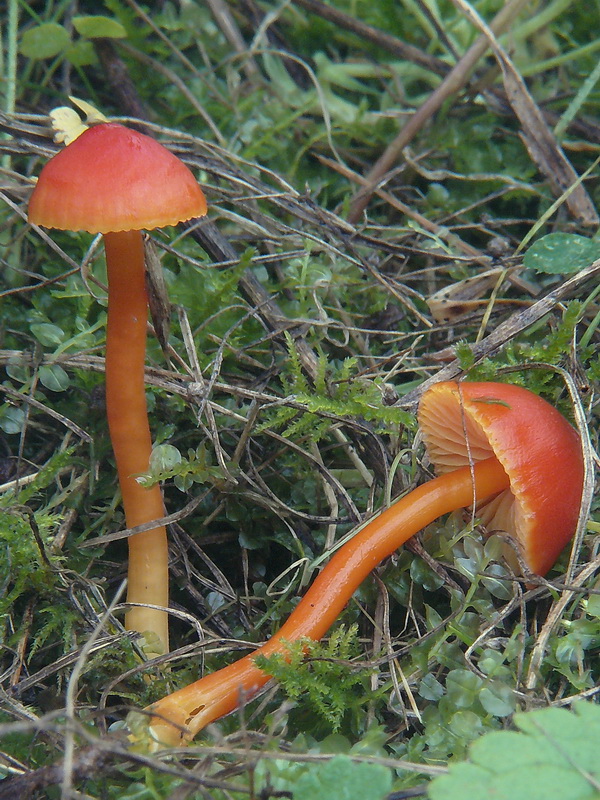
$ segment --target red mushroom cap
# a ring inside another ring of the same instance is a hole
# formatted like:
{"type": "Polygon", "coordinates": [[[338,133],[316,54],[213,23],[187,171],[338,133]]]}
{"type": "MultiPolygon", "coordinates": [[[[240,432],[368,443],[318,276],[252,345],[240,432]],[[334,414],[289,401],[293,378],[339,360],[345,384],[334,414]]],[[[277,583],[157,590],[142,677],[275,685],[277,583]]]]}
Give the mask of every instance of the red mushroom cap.
{"type": "Polygon", "coordinates": [[[477,462],[493,455],[499,460],[510,479],[510,488],[477,507],[477,513],[489,530],[504,530],[520,542],[525,561],[532,572],[543,575],[551,568],[576,529],[583,487],[583,458],[580,438],[575,430],[556,409],[534,393],[515,385],[495,383],[441,382],[433,386],[423,395],[419,409],[419,421],[429,455],[438,473],[449,472],[472,461],[477,462]]]}
{"type": "Polygon", "coordinates": [[[191,171],[174,155],[154,139],[118,124],[106,123],[89,128],[43,167],[29,204],[29,221],[40,226],[76,231],[83,230],[93,233],[103,233],[164,227],[204,215],[206,211],[205,197],[191,171]]]}

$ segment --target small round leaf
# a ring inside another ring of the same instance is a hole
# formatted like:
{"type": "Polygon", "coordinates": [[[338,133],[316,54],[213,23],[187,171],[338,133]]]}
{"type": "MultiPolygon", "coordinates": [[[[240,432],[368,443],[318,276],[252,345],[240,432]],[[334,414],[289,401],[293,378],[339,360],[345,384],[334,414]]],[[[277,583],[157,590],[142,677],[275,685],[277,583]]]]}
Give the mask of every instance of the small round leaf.
{"type": "Polygon", "coordinates": [[[22,431],[24,423],[25,415],[23,409],[10,406],[5,406],[4,408],[0,408],[0,428],[7,434],[18,434],[22,431]]]}
{"type": "Polygon", "coordinates": [[[513,713],[516,707],[516,698],[513,690],[510,686],[499,681],[492,681],[490,684],[482,689],[479,695],[479,699],[484,709],[489,713],[498,717],[504,717],[513,713]]]}
{"type": "Polygon", "coordinates": [[[419,686],[418,694],[425,699],[433,701],[437,701],[444,695],[445,691],[441,683],[430,673],[429,673],[424,676],[419,686]]]}
{"type": "Polygon", "coordinates": [[[175,446],[168,444],[162,444],[153,448],[150,459],[150,470],[153,472],[169,471],[181,463],[182,459],[181,453],[175,446]]]}
{"type": "Polygon", "coordinates": [[[69,33],[63,26],[56,23],[43,23],[25,31],[22,37],[19,48],[19,52],[26,57],[37,60],[41,59],[52,58],[60,54],[69,46],[71,39],[69,33]]]}
{"type": "Polygon", "coordinates": [[[59,364],[42,365],[39,370],[39,379],[43,386],[51,391],[60,392],[64,391],[70,386],[70,380],[69,376],[59,364]]]}
{"type": "Polygon", "coordinates": [[[116,20],[102,15],[90,15],[88,16],[77,16],[73,18],[73,25],[75,29],[80,35],[90,39],[97,38],[127,38],[127,32],[123,25],[116,20]]]}
{"type": "Polygon", "coordinates": [[[600,258],[600,241],[574,234],[557,232],[546,235],[534,243],[525,253],[523,261],[526,268],[530,268],[543,273],[564,275],[579,272],[593,263],[596,259],[600,258]]]}
{"type": "Polygon", "coordinates": [[[63,340],[65,336],[64,331],[58,326],[51,323],[34,323],[30,325],[30,330],[37,340],[44,346],[53,347],[60,344],[63,340]]]}
{"type": "Polygon", "coordinates": [[[86,66],[97,63],[97,56],[93,45],[91,41],[84,40],[80,39],[69,46],[65,52],[65,56],[72,65],[77,66],[86,66]]]}

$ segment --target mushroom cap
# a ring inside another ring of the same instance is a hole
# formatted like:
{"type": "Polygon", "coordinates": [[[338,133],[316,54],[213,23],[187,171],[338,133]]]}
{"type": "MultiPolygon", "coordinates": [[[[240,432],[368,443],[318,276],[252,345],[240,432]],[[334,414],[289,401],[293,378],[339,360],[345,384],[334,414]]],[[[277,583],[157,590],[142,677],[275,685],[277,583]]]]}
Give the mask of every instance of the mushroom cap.
{"type": "Polygon", "coordinates": [[[44,227],[98,233],[150,229],[176,224],[206,214],[206,199],[191,171],[174,155],[162,145],[150,137],[116,123],[106,123],[91,127],[55,156],[43,167],[29,203],[29,221],[44,227]]]}
{"type": "Polygon", "coordinates": [[[533,573],[544,575],[553,565],[576,529],[583,487],[583,458],[580,436],[557,410],[537,395],[519,386],[488,382],[449,382],[434,384],[422,397],[418,414],[425,445],[437,472],[445,473],[492,456],[498,459],[509,477],[510,488],[477,506],[477,514],[489,530],[503,530],[520,542],[524,561],[533,573]]]}

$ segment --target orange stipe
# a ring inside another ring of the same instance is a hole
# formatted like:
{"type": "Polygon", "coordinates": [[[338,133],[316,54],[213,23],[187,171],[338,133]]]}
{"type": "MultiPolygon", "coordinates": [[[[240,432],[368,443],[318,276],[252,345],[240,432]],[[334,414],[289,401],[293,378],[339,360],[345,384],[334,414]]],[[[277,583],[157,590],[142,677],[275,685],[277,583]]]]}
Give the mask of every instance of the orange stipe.
{"type": "Polygon", "coordinates": [[[416,533],[438,517],[455,509],[470,505],[475,495],[478,499],[498,493],[509,486],[508,477],[497,460],[492,457],[471,469],[466,467],[433,480],[418,488],[373,519],[353,538],[334,554],[277,634],[256,651],[168,696],[149,708],[154,714],[149,727],[150,737],[162,745],[176,746],[191,740],[197,732],[211,722],[234,709],[242,699],[249,699],[269,680],[269,676],[254,664],[257,654],[287,653],[286,642],[306,637],[317,640],[325,634],[366,576],[385,558],[390,555],[416,533]]]}
{"type": "MultiPolygon", "coordinates": [[[[148,471],[152,445],[147,413],[144,373],[147,316],[143,243],[140,231],[105,234],[110,303],[108,312],[106,351],[106,405],[110,433],[128,528],[162,518],[165,514],[160,486],[146,488],[137,483],[136,476],[148,471]]],[[[128,601],[168,607],[169,591],[167,535],[164,527],[160,527],[129,537],[128,601]]],[[[142,632],[149,631],[159,636],[162,645],[161,652],[168,650],[168,617],[166,611],[134,606],[126,615],[126,628],[142,632]]]]}

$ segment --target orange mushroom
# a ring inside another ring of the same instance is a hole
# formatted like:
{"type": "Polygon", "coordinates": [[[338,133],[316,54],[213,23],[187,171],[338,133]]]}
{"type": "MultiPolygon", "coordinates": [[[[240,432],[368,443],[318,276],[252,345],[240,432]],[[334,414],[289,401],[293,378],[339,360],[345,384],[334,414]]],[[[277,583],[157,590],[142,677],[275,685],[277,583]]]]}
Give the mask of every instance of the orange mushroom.
{"type": "MultiPolygon", "coordinates": [[[[331,558],[277,634],[257,650],[226,667],[167,696],[149,707],[143,734],[156,747],[185,744],[208,724],[236,708],[242,699],[250,699],[270,678],[254,664],[257,654],[287,653],[287,643],[306,637],[316,640],[324,635],[365,577],[385,558],[426,525],[445,513],[476,504],[476,513],[484,519],[488,530],[504,530],[517,541],[529,570],[543,575],[552,565],[576,528],[583,483],[583,462],[580,438],[570,424],[548,403],[527,390],[510,384],[445,382],[433,386],[423,396],[419,410],[419,420],[428,453],[441,475],[406,495],[368,523],[331,558]]],[[[131,719],[132,731],[140,721],[131,719]]]]}
{"type": "MultiPolygon", "coordinates": [[[[419,421],[426,447],[437,473],[447,474],[472,461],[476,463],[494,455],[502,465],[510,479],[510,489],[477,505],[477,515],[488,529],[505,531],[516,540],[527,568],[533,573],[544,576],[555,562],[576,529],[583,487],[583,454],[579,435],[557,410],[537,395],[521,387],[499,383],[444,382],[434,385],[424,395],[419,406],[419,421]]],[[[519,571],[513,549],[509,547],[505,551],[514,567],[519,571]]]]}
{"type": "MultiPolygon", "coordinates": [[[[148,471],[152,444],[147,414],[144,374],[147,310],[143,241],[141,230],[173,225],[206,214],[206,200],[191,171],[175,156],[152,138],[118,124],[106,123],[88,129],[47,163],[42,170],[29,203],[29,222],[45,227],[104,234],[109,291],[106,352],[106,401],[109,427],[128,528],[141,525],[165,516],[160,487],[144,488],[136,480],[137,475],[148,471]]],[[[168,607],[168,553],[165,527],[160,526],[129,537],[128,603],[153,605],[168,607]]],[[[126,614],[126,626],[131,629],[156,635],[158,642],[148,638],[153,650],[168,651],[168,614],[163,610],[135,606],[126,614]]]]}

